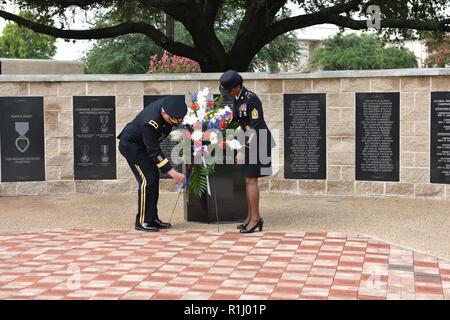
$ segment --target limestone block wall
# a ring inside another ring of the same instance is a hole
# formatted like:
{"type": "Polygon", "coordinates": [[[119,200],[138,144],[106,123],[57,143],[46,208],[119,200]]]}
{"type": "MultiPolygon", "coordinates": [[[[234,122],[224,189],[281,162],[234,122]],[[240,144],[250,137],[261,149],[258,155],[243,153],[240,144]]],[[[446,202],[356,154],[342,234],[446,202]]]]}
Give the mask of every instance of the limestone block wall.
{"type": "Polygon", "coordinates": [[[64,61],[48,59],[12,59],[0,58],[0,73],[4,75],[15,75],[19,74],[23,75],[38,74],[84,74],[84,67],[83,63],[75,61],[64,61]]]}
{"type": "MultiPolygon", "coordinates": [[[[307,195],[387,196],[416,198],[450,199],[450,185],[430,183],[430,93],[434,91],[450,91],[450,69],[406,69],[397,70],[301,73],[243,73],[245,86],[258,94],[263,103],[265,118],[270,129],[279,132],[279,149],[275,162],[279,161],[279,170],[272,176],[260,180],[261,190],[267,192],[307,195]],[[400,92],[400,182],[355,181],[355,92],[400,92]],[[292,180],[284,178],[283,162],[284,154],[283,94],[293,93],[326,93],[327,135],[327,180],[292,180]]],[[[183,74],[174,75],[101,76],[97,75],[54,75],[0,76],[0,96],[40,96],[44,97],[46,181],[34,182],[0,182],[0,196],[93,193],[115,194],[133,192],[136,188],[134,177],[121,155],[117,151],[117,180],[74,180],[73,111],[73,96],[116,96],[116,128],[117,134],[143,108],[143,95],[184,94],[189,103],[189,93],[208,86],[213,93],[218,93],[218,79],[221,74],[183,74]]],[[[170,180],[161,180],[162,191],[174,191],[174,183],[170,180]]]]}

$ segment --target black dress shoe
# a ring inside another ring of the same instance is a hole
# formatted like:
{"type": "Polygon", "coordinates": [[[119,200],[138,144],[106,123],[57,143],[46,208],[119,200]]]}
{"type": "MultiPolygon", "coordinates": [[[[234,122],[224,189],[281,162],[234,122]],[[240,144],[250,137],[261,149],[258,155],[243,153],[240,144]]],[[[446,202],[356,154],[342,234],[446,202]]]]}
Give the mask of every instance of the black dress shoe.
{"type": "Polygon", "coordinates": [[[158,219],[156,219],[153,221],[156,226],[160,229],[170,229],[172,227],[170,223],[166,223],[158,219]]]}
{"type": "Polygon", "coordinates": [[[245,224],[241,224],[237,225],[237,229],[241,230],[246,229],[246,228],[248,224],[249,223],[245,224]]]}
{"type": "Polygon", "coordinates": [[[264,223],[262,218],[260,218],[256,224],[250,229],[242,229],[241,228],[240,233],[248,234],[246,233],[252,233],[256,231],[256,229],[259,229],[260,233],[263,229],[263,225],[264,223]]]}
{"type": "Polygon", "coordinates": [[[150,232],[158,232],[159,230],[158,226],[153,224],[145,223],[145,222],[143,223],[136,223],[135,225],[135,229],[139,231],[150,232]]]}

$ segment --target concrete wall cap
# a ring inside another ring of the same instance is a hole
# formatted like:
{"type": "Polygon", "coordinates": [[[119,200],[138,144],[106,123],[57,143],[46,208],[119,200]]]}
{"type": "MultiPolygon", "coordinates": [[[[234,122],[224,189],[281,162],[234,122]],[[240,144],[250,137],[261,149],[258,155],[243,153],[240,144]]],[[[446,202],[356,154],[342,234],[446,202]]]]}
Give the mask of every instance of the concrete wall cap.
{"type": "MultiPolygon", "coordinates": [[[[319,71],[310,73],[298,72],[291,72],[269,73],[264,72],[250,73],[241,73],[245,80],[273,80],[296,79],[319,79],[342,78],[392,77],[410,77],[433,76],[450,76],[450,68],[432,68],[428,69],[420,68],[414,69],[397,69],[375,70],[328,71],[319,71]]],[[[193,81],[218,80],[222,73],[190,73],[188,74],[147,74],[125,75],[56,75],[0,75],[0,82],[88,82],[92,81],[99,82],[134,81],[193,81]]]]}

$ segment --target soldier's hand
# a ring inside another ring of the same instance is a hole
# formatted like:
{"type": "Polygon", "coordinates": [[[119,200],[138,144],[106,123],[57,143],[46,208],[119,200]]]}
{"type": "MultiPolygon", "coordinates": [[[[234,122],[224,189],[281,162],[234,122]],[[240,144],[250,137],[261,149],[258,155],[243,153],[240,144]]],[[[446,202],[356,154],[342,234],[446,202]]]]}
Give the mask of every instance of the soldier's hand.
{"type": "Polygon", "coordinates": [[[185,175],[176,171],[177,170],[171,169],[168,173],[174,180],[176,183],[177,184],[182,185],[184,183],[185,179],[185,175]]]}

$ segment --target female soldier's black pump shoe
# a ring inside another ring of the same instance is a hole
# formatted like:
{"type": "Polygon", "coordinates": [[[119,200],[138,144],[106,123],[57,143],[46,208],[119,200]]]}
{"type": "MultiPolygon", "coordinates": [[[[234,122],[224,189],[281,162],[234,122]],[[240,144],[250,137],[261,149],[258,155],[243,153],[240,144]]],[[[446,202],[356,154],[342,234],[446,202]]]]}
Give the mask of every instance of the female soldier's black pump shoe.
{"type": "Polygon", "coordinates": [[[246,228],[248,224],[249,223],[245,224],[241,224],[237,225],[237,229],[241,230],[246,229],[246,228]]]}
{"type": "Polygon", "coordinates": [[[259,229],[260,233],[263,229],[263,226],[264,222],[262,218],[260,218],[256,224],[250,229],[242,229],[241,228],[240,233],[244,233],[244,234],[248,233],[252,233],[256,231],[256,229],[259,229]]]}

